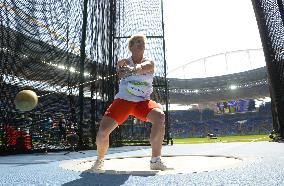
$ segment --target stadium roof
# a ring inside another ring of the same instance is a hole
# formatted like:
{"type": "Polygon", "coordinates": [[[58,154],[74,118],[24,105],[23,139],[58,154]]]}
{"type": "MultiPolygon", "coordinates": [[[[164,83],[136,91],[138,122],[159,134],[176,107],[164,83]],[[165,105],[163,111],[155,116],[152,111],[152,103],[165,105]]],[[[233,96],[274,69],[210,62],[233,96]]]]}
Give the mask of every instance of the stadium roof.
{"type": "Polygon", "coordinates": [[[178,79],[172,78],[167,80],[169,81],[170,102],[174,104],[188,104],[203,103],[223,101],[227,100],[246,99],[264,97],[269,97],[269,92],[267,76],[266,67],[263,67],[256,69],[239,73],[220,76],[206,78],[186,79],[178,79]]]}

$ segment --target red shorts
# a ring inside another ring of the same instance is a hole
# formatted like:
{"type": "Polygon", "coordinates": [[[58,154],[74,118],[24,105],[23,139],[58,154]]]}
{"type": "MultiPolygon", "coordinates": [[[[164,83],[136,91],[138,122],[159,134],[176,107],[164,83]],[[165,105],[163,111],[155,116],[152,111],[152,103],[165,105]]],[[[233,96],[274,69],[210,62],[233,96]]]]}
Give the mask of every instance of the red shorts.
{"type": "Polygon", "coordinates": [[[147,116],[152,109],[156,108],[160,108],[162,109],[160,105],[154,101],[150,100],[143,101],[139,102],[134,102],[121,99],[115,99],[111,105],[110,105],[104,115],[112,118],[120,125],[127,119],[129,115],[132,115],[139,119],[143,121],[147,121],[147,116]]]}

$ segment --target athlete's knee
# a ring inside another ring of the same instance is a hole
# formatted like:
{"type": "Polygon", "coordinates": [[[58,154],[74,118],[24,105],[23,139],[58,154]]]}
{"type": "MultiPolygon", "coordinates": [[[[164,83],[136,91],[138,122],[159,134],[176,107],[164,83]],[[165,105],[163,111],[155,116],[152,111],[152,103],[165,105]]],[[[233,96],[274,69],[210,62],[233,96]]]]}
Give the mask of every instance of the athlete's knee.
{"type": "Polygon", "coordinates": [[[156,117],[159,122],[163,124],[164,124],[165,120],[165,114],[161,109],[161,111],[157,113],[156,117]]]}
{"type": "Polygon", "coordinates": [[[157,127],[163,129],[163,128],[165,124],[165,114],[162,110],[158,108],[154,108],[148,115],[148,117],[147,115],[148,122],[149,120],[156,129],[157,127]]]}
{"type": "Polygon", "coordinates": [[[104,116],[100,123],[99,129],[98,131],[98,135],[105,136],[110,134],[117,126],[118,125],[116,121],[110,117],[106,116],[104,116]]]}

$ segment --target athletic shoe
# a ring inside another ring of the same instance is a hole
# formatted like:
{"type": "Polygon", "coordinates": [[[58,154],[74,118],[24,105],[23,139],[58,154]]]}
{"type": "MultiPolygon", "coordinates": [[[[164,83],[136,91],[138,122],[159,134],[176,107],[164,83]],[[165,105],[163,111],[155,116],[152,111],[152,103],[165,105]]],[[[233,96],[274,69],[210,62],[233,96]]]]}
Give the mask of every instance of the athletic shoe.
{"type": "Polygon", "coordinates": [[[161,170],[162,171],[170,169],[160,160],[159,160],[155,162],[150,161],[150,169],[153,170],[161,170]]]}
{"type": "Polygon", "coordinates": [[[102,159],[97,159],[96,161],[90,169],[91,172],[98,173],[104,173],[105,172],[104,167],[104,160],[102,159]]]}

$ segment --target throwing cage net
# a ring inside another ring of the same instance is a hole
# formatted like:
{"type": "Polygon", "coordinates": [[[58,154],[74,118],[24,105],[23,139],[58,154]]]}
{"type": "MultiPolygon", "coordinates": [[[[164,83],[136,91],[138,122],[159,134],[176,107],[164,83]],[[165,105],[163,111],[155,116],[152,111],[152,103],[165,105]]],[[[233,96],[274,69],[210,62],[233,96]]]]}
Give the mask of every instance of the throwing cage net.
{"type": "Polygon", "coordinates": [[[284,139],[284,101],[283,97],[284,93],[284,56],[283,50],[284,44],[284,8],[282,0],[252,0],[259,28],[265,55],[266,63],[268,70],[272,106],[272,110],[274,133],[270,136],[276,141],[284,139]]]}
{"type": "MultiPolygon", "coordinates": [[[[115,64],[118,59],[128,57],[127,38],[136,32],[142,32],[148,36],[148,43],[146,55],[156,60],[156,69],[153,98],[163,104],[167,103],[167,90],[165,76],[164,43],[163,34],[161,5],[160,1],[138,1],[134,3],[129,1],[75,1],[67,0],[59,1],[49,0],[45,1],[33,0],[24,1],[4,0],[0,3],[0,118],[0,144],[2,152],[20,150],[64,149],[68,147],[68,135],[78,134],[80,148],[89,148],[94,145],[96,132],[98,128],[98,124],[106,109],[112,101],[118,89],[118,80],[115,70],[115,64]],[[17,93],[26,89],[33,90],[38,96],[39,102],[36,108],[28,112],[22,112],[15,107],[14,100],[17,93]]],[[[112,144],[116,145],[126,142],[121,139],[128,139],[140,141],[149,138],[150,125],[143,124],[139,125],[132,125],[138,122],[130,119],[126,125],[116,130],[112,136],[112,144]],[[132,138],[123,138],[130,135],[132,138]]]]}
{"type": "MultiPolygon", "coordinates": [[[[164,36],[162,4],[160,0],[139,0],[135,1],[129,0],[125,0],[117,2],[116,9],[116,20],[114,38],[114,55],[116,59],[130,57],[130,54],[127,43],[128,43],[127,38],[134,34],[141,33],[147,36],[147,41],[145,55],[155,61],[155,68],[156,68],[153,86],[155,87],[151,98],[165,106],[164,110],[166,114],[168,102],[167,89],[166,72],[164,48],[164,36]]],[[[122,144],[133,143],[149,143],[150,130],[151,126],[148,122],[142,122],[130,117],[128,121],[123,125],[118,128],[122,144]]],[[[169,128],[168,122],[166,122],[166,134],[165,138],[167,140],[169,128]]]]}
{"type": "Polygon", "coordinates": [[[0,2],[0,61],[1,83],[0,87],[1,103],[1,117],[2,148],[9,150],[23,150],[53,148],[53,149],[65,147],[63,140],[65,131],[59,126],[61,117],[64,117],[64,128],[70,132],[75,132],[78,128],[77,116],[78,110],[78,86],[80,78],[79,66],[80,64],[80,53],[82,22],[82,1],[62,1],[58,2],[52,1],[14,1],[7,0],[0,2]],[[38,94],[39,100],[38,106],[33,110],[29,112],[22,112],[16,109],[14,103],[15,96],[19,91],[25,89],[32,90],[38,94]],[[16,141],[21,138],[24,140],[24,145],[16,141]]]}

